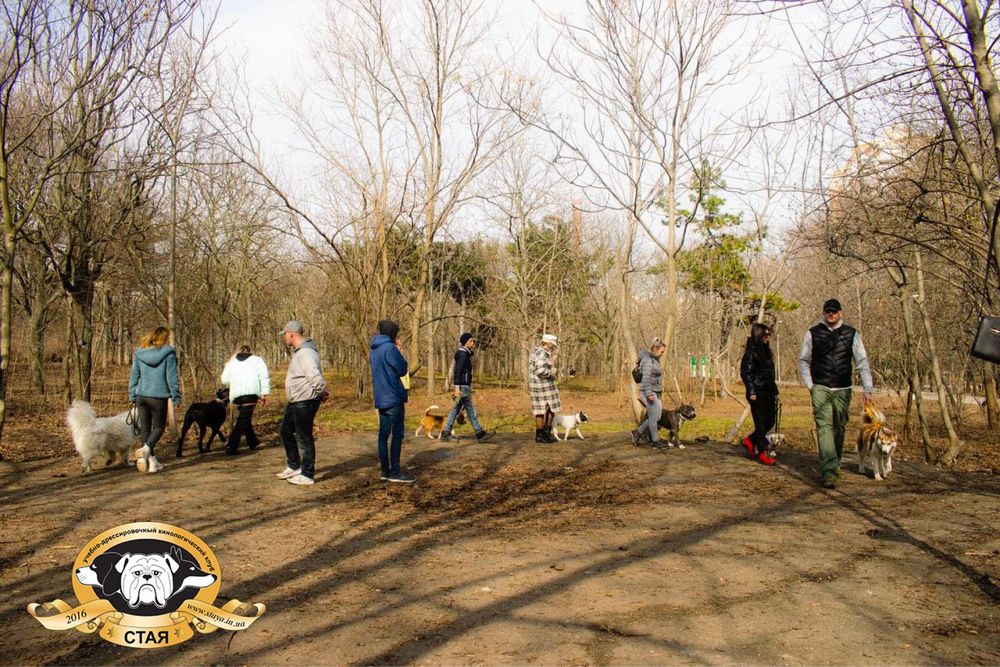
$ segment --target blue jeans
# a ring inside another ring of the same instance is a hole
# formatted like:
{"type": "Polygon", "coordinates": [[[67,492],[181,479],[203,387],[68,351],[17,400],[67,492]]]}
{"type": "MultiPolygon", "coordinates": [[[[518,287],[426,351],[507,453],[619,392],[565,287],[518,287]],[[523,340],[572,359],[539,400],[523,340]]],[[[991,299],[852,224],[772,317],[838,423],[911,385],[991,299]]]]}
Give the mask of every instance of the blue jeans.
{"type": "Polygon", "coordinates": [[[476,411],[472,401],[472,395],[471,386],[465,385],[456,385],[460,393],[459,397],[455,399],[452,407],[449,413],[443,431],[450,434],[454,423],[464,406],[468,418],[476,433],[480,433],[484,430],[481,426],[478,420],[476,411]]]}
{"type": "Polygon", "coordinates": [[[379,416],[378,451],[382,475],[394,477],[400,475],[400,460],[401,448],[404,432],[405,404],[394,406],[378,410],[379,416]]]}
{"type": "Polygon", "coordinates": [[[313,479],[315,475],[315,444],[313,432],[314,419],[320,405],[319,398],[286,404],[284,415],[279,430],[279,437],[285,447],[287,466],[293,470],[301,468],[301,475],[313,479]]]}
{"type": "Polygon", "coordinates": [[[659,395],[654,395],[654,399],[650,402],[645,395],[641,395],[639,399],[642,404],[647,408],[647,420],[639,426],[638,432],[641,437],[643,431],[648,430],[651,444],[659,442],[658,422],[662,414],[662,404],[659,395]]]}

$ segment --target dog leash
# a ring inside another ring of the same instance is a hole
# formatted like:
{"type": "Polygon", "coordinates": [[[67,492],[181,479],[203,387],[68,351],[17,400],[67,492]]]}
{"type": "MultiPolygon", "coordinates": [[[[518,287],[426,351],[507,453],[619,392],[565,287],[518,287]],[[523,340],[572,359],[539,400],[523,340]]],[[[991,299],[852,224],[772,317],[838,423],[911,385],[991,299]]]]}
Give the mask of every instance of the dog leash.
{"type": "Polygon", "coordinates": [[[126,416],[126,424],[131,426],[133,436],[137,437],[140,433],[141,429],[137,417],[137,409],[136,404],[132,402],[126,416]]]}

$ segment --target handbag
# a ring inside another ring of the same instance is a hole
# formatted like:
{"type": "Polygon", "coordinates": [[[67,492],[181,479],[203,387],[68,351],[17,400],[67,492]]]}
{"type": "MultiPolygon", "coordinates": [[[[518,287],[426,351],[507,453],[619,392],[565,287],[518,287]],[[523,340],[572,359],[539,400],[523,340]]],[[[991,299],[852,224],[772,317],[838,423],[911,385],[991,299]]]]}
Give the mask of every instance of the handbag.
{"type": "MultiPolygon", "coordinates": [[[[1000,316],[981,315],[978,328],[969,354],[976,358],[996,364],[1000,364],[1000,316]]],[[[995,205],[995,207],[991,229],[988,239],[988,246],[983,293],[989,303],[989,274],[992,264],[994,241],[997,225],[998,216],[1000,216],[1000,199],[995,205]]]]}
{"type": "Polygon", "coordinates": [[[981,316],[977,333],[974,339],[970,353],[974,357],[1000,365],[1000,316],[981,316]]]}

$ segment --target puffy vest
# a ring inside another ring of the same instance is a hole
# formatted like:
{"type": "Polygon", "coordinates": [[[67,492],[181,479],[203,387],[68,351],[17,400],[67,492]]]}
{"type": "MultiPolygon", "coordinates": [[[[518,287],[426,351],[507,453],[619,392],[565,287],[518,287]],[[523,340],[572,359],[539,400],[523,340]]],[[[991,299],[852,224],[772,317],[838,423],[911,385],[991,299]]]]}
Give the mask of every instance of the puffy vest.
{"type": "Polygon", "coordinates": [[[844,388],[852,386],[853,343],[856,330],[845,324],[831,331],[823,322],[810,329],[812,340],[812,360],[810,366],[812,381],[816,384],[831,388],[844,388]]]}

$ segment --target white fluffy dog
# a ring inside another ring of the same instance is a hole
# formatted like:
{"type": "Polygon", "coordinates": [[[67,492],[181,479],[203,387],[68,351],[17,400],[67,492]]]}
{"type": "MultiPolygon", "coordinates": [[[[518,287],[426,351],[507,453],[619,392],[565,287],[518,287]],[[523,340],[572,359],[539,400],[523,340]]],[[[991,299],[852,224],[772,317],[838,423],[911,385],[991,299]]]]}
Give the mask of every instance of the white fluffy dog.
{"type": "Polygon", "coordinates": [[[100,456],[106,457],[107,464],[111,465],[118,457],[123,464],[127,463],[127,456],[136,439],[131,425],[125,422],[130,411],[123,412],[112,417],[98,418],[92,406],[85,401],[75,400],[67,412],[66,420],[71,432],[76,450],[82,458],[84,472],[89,472],[94,459],[100,456]]]}

